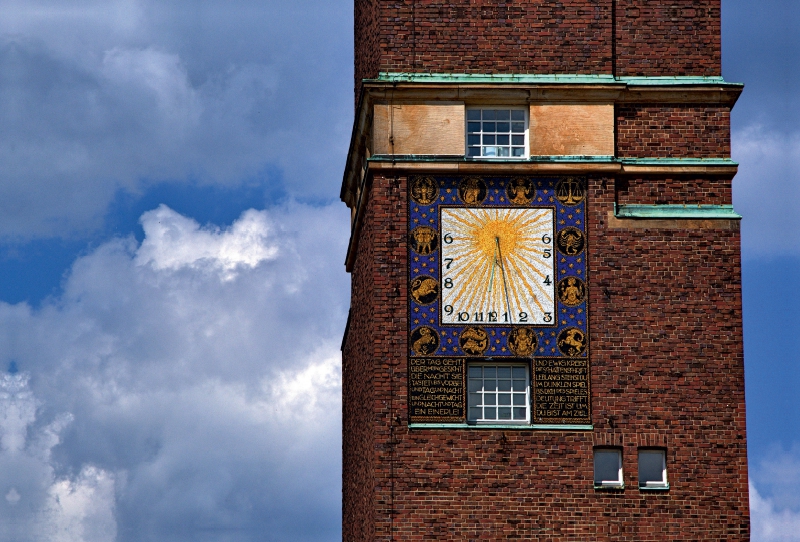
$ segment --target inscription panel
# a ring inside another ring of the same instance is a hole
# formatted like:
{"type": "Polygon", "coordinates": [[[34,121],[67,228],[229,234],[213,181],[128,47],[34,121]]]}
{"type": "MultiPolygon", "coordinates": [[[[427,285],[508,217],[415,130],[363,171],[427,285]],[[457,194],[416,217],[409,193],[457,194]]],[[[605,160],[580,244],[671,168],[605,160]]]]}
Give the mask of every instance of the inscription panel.
{"type": "Polygon", "coordinates": [[[590,423],[589,405],[590,387],[589,365],[587,358],[537,358],[534,362],[533,392],[533,423],[590,423]]]}
{"type": "Polygon", "coordinates": [[[464,358],[410,358],[409,363],[409,413],[411,423],[418,422],[463,422],[465,413],[464,374],[464,358]]]}

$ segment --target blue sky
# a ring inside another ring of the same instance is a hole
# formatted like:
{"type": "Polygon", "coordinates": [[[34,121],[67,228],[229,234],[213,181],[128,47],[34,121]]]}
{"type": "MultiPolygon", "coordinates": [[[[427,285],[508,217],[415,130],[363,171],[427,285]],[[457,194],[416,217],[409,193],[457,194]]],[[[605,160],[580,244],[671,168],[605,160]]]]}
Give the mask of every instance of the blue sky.
{"type": "MultiPolygon", "coordinates": [[[[0,521],[0,540],[171,541],[338,540],[340,536],[340,341],[349,301],[343,262],[348,234],[348,211],[337,199],[352,120],[352,5],[340,0],[185,2],[165,0],[0,0],[0,339],[0,521]]],[[[734,204],[743,217],[745,339],[751,494],[755,541],[800,540],[800,480],[800,287],[800,212],[797,172],[800,161],[800,62],[800,5],[790,0],[723,0],[723,75],[747,86],[733,113],[733,157],[742,164],[734,185],[734,204]]]]}

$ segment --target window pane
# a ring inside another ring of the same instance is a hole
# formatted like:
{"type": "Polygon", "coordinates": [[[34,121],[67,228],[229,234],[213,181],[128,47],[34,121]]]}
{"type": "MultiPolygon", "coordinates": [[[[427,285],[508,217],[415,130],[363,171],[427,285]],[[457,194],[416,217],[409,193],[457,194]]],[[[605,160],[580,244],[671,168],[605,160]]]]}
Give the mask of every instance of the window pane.
{"type": "Polygon", "coordinates": [[[498,122],[497,125],[497,132],[509,132],[510,130],[510,124],[507,122],[498,122]]]}
{"type": "Polygon", "coordinates": [[[469,156],[480,156],[480,147],[470,147],[468,153],[469,156]]]}
{"type": "Polygon", "coordinates": [[[496,110],[495,110],[486,109],[482,111],[483,115],[483,120],[495,120],[496,118],[496,110]]]}
{"type": "Polygon", "coordinates": [[[474,134],[470,134],[468,137],[468,145],[479,145],[480,143],[480,135],[474,134]]]}
{"type": "Polygon", "coordinates": [[[472,110],[467,110],[467,120],[480,120],[481,118],[481,110],[477,109],[470,109],[472,110]]]}
{"type": "Polygon", "coordinates": [[[501,364],[497,365],[481,365],[475,364],[468,367],[468,389],[468,413],[470,422],[492,422],[499,420],[519,422],[525,422],[529,420],[530,408],[528,370],[524,365],[501,364]]]}
{"type": "Polygon", "coordinates": [[[505,147],[499,147],[497,148],[498,152],[497,156],[509,156],[509,149],[505,147]]]}
{"type": "Polygon", "coordinates": [[[496,113],[496,119],[499,120],[509,120],[509,116],[510,112],[509,110],[497,110],[496,113]]]}
{"type": "Polygon", "coordinates": [[[512,125],[512,132],[517,133],[524,133],[524,123],[522,122],[513,122],[512,125]]]}
{"type": "Polygon", "coordinates": [[[495,132],[496,130],[496,124],[493,122],[483,122],[483,131],[486,132],[495,132]]]}
{"type": "Polygon", "coordinates": [[[511,137],[511,141],[513,145],[524,145],[524,135],[514,135],[511,137]]]}
{"type": "Polygon", "coordinates": [[[620,475],[620,465],[621,453],[617,450],[595,450],[594,457],[594,480],[595,484],[621,484],[620,475]]]}
{"type": "Polygon", "coordinates": [[[511,150],[513,150],[513,156],[519,157],[524,156],[524,149],[521,147],[515,147],[511,150]]]}
{"type": "Polygon", "coordinates": [[[497,144],[500,145],[509,145],[509,135],[497,135],[497,144]]]}
{"type": "Polygon", "coordinates": [[[642,486],[662,486],[666,484],[664,473],[664,452],[657,450],[641,450],[639,453],[639,484],[642,486]]]}
{"type": "Polygon", "coordinates": [[[484,147],[483,157],[484,156],[489,157],[493,157],[497,156],[497,148],[492,146],[493,147],[484,147]]]}
{"type": "Polygon", "coordinates": [[[484,134],[482,137],[482,141],[484,145],[494,145],[495,143],[495,135],[488,135],[484,134]]]}
{"type": "Polygon", "coordinates": [[[525,113],[524,110],[511,110],[511,120],[519,120],[524,121],[525,117],[525,113]]]}
{"type": "Polygon", "coordinates": [[[469,133],[480,132],[480,128],[481,124],[480,122],[468,122],[468,126],[467,128],[469,133]]]}

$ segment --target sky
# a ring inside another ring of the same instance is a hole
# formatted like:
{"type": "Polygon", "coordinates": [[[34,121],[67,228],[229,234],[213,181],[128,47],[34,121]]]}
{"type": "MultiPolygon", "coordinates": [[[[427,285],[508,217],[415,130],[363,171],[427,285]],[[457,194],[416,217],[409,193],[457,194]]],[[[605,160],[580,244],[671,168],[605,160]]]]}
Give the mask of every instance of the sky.
{"type": "MultiPolygon", "coordinates": [[[[341,339],[349,303],[349,280],[343,265],[349,231],[347,208],[337,199],[352,125],[352,3],[344,0],[216,0],[0,0],[0,317],[0,542],[200,541],[239,542],[262,540],[329,541],[340,540],[341,339]]],[[[723,76],[747,86],[733,113],[733,158],[742,164],[734,183],[734,205],[742,220],[746,379],[753,541],[800,541],[800,287],[800,127],[800,4],[792,0],[723,0],[723,76]]]]}

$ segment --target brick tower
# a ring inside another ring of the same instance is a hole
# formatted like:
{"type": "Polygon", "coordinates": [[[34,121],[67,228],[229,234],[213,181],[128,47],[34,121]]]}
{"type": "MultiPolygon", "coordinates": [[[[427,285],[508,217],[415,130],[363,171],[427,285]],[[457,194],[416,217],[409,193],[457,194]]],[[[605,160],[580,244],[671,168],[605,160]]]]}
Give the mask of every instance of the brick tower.
{"type": "Polygon", "coordinates": [[[731,184],[738,167],[730,158],[729,114],[743,87],[721,78],[720,0],[507,0],[355,0],[355,122],[340,195],[352,212],[352,233],[345,264],[352,277],[352,305],[343,344],[343,541],[469,540],[749,540],[741,297],[739,217],[731,206],[731,184]]]}

